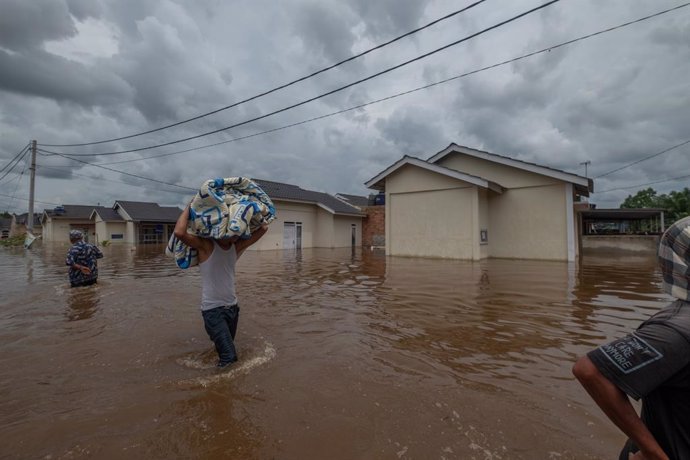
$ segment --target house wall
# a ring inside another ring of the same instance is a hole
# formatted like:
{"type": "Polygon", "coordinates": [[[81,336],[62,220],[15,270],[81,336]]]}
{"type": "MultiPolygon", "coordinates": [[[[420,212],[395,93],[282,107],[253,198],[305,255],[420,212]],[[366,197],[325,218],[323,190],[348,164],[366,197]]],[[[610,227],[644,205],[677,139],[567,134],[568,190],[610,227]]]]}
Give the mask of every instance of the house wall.
{"type": "Polygon", "coordinates": [[[352,225],[355,225],[355,246],[361,246],[362,242],[362,218],[335,215],[333,216],[334,226],[334,239],[331,247],[352,247],[352,225]]]}
{"type": "Polygon", "coordinates": [[[488,196],[491,193],[483,189],[478,189],[478,218],[479,224],[478,226],[480,233],[478,237],[479,241],[479,258],[484,259],[489,257],[489,239],[485,242],[481,241],[481,232],[482,230],[486,231],[487,239],[490,233],[489,210],[488,196]]]}
{"type": "Polygon", "coordinates": [[[133,221],[127,221],[125,224],[125,242],[130,244],[134,244],[138,242],[138,229],[133,221]]]}
{"type": "Polygon", "coordinates": [[[412,166],[404,166],[386,179],[386,253],[390,255],[423,256],[465,259],[477,259],[481,256],[478,244],[479,209],[477,187],[461,181],[412,166]]]}
{"type": "Polygon", "coordinates": [[[317,206],[316,211],[316,236],[313,247],[330,248],[334,247],[334,232],[335,232],[333,215],[329,212],[317,206]]]}
{"type": "Polygon", "coordinates": [[[478,176],[484,179],[495,182],[504,187],[510,189],[529,187],[564,184],[560,180],[508,166],[482,159],[473,157],[459,153],[455,153],[447,156],[435,164],[468,174],[478,176]]]}
{"type": "Polygon", "coordinates": [[[351,243],[351,224],[357,224],[357,245],[361,245],[362,218],[342,216],[335,216],[318,205],[278,200],[274,200],[277,218],[269,226],[268,232],[254,245],[249,248],[255,250],[284,249],[283,238],[284,222],[300,222],[302,226],[302,248],[321,247],[349,247],[351,243]]]}
{"type": "Polygon", "coordinates": [[[316,238],[316,205],[274,200],[274,204],[276,208],[276,218],[269,226],[267,233],[254,245],[250,249],[258,250],[279,249],[283,249],[283,231],[285,222],[302,222],[302,248],[314,247],[314,242],[316,238]]]}
{"type": "Polygon", "coordinates": [[[553,260],[574,260],[577,254],[577,223],[574,218],[572,185],[557,179],[499,164],[459,153],[449,155],[441,160],[437,164],[495,182],[508,189],[501,195],[489,193],[490,225],[488,252],[490,257],[531,258],[553,260]],[[515,244],[515,236],[520,238],[520,244],[515,244]],[[514,226],[511,230],[511,220],[514,226]]]}
{"type": "Polygon", "coordinates": [[[489,233],[489,253],[491,257],[559,260],[567,260],[568,256],[567,238],[566,193],[566,184],[561,182],[553,185],[505,190],[502,194],[489,194],[489,220],[491,225],[489,233]]]}
{"type": "Polygon", "coordinates": [[[48,218],[46,224],[44,226],[43,239],[46,241],[69,242],[69,232],[73,229],[78,229],[85,232],[86,240],[93,243],[95,240],[95,226],[92,221],[83,219],[62,219],[48,218]]]}
{"type": "Polygon", "coordinates": [[[362,208],[366,215],[362,222],[362,246],[367,247],[377,246],[380,247],[385,246],[385,206],[371,206],[362,208]]]}
{"type": "Polygon", "coordinates": [[[126,243],[126,238],[127,226],[125,222],[105,222],[101,220],[96,220],[96,227],[97,241],[100,243],[105,240],[109,240],[110,244],[117,244],[126,243]],[[123,234],[123,239],[113,239],[112,234],[123,234]]]}

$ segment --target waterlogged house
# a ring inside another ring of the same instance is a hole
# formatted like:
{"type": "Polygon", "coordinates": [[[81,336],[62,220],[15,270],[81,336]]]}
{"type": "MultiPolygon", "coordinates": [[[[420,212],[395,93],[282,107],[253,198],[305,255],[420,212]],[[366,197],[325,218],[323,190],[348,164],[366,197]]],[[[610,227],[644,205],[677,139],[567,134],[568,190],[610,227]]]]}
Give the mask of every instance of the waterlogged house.
{"type": "Polygon", "coordinates": [[[79,230],[83,232],[87,241],[99,244],[106,240],[112,243],[146,244],[151,243],[165,243],[172,233],[176,221],[182,210],[176,207],[162,207],[155,203],[127,201],[116,201],[112,208],[102,206],[82,205],[68,205],[58,206],[51,210],[45,210],[41,218],[44,241],[69,242],[69,230],[79,230]]]}
{"type": "Polygon", "coordinates": [[[575,203],[594,189],[592,181],[584,177],[558,170],[467,147],[452,144],[427,160],[405,156],[366,183],[368,187],[385,193],[386,210],[385,225],[387,254],[394,255],[436,257],[478,260],[490,257],[559,260],[574,260],[579,253],[575,203]]]}
{"type": "Polygon", "coordinates": [[[72,230],[79,230],[83,232],[85,240],[91,242],[97,242],[96,238],[94,222],[90,219],[91,212],[96,208],[104,208],[99,206],[85,205],[61,205],[49,210],[45,209],[40,218],[41,224],[43,228],[42,235],[44,241],[54,241],[69,242],[69,232],[72,230]]]}
{"type": "MultiPolygon", "coordinates": [[[[264,250],[275,249],[296,249],[314,247],[330,248],[360,246],[362,239],[362,220],[365,216],[359,209],[326,193],[307,190],[295,185],[263,180],[255,180],[272,199],[276,208],[277,219],[271,225],[268,232],[252,249],[264,250]]],[[[168,207],[149,202],[123,201],[119,200],[111,207],[75,205],[64,205],[45,211],[42,218],[45,241],[69,241],[69,231],[73,229],[82,230],[90,241],[99,244],[106,240],[113,244],[121,243],[138,244],[162,244],[167,242],[174,231],[175,224],[182,211],[179,207],[168,207]]]]}
{"type": "Polygon", "coordinates": [[[295,185],[258,179],[253,180],[270,196],[276,208],[277,219],[270,225],[268,233],[251,248],[260,250],[277,249],[295,249],[315,247],[330,248],[361,246],[363,213],[357,208],[326,193],[307,190],[295,185]]]}

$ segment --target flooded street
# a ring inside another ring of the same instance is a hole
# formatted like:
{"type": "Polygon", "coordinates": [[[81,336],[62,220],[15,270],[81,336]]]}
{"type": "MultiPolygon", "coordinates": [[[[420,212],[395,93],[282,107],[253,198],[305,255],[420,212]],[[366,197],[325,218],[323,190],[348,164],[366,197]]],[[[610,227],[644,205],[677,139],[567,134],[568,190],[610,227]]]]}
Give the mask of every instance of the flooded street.
{"type": "Polygon", "coordinates": [[[606,340],[625,333],[669,301],[661,292],[655,257],[584,257],[580,264],[499,259],[477,262],[386,257],[381,253],[357,250],[249,251],[238,262],[238,290],[241,308],[237,344],[240,361],[225,373],[214,370],[216,357],[199,313],[200,281],[198,269],[179,270],[160,247],[106,247],[98,285],[70,290],[64,259],[68,246],[42,244],[30,250],[0,248],[1,295],[0,300],[0,458],[297,459],[616,459],[624,437],[609,423],[569,373],[575,358],[606,340]]]}

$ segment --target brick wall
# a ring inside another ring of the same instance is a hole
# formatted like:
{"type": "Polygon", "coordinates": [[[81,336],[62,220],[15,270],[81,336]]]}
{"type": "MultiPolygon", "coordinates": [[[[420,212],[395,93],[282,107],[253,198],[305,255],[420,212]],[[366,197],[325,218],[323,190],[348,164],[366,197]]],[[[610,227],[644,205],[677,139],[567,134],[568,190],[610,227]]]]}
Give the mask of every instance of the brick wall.
{"type": "Polygon", "coordinates": [[[366,217],[363,221],[362,230],[362,246],[367,247],[376,246],[381,247],[385,246],[385,206],[371,206],[362,208],[362,211],[366,213],[366,217]]]}

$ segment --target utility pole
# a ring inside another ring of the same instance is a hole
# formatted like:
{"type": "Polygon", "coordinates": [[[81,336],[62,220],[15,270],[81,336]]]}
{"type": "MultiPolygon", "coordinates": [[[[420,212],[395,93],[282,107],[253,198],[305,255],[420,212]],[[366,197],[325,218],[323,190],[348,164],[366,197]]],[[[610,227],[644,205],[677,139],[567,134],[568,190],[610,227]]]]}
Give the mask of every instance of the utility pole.
{"type": "Polygon", "coordinates": [[[27,217],[26,227],[28,232],[33,232],[34,217],[34,199],[35,179],[36,163],[37,141],[32,139],[31,144],[31,157],[30,178],[29,207],[27,217]]]}
{"type": "Polygon", "coordinates": [[[578,164],[583,165],[585,166],[585,177],[588,178],[587,169],[588,165],[592,163],[590,162],[592,161],[588,160],[580,163],[578,164]]]}

